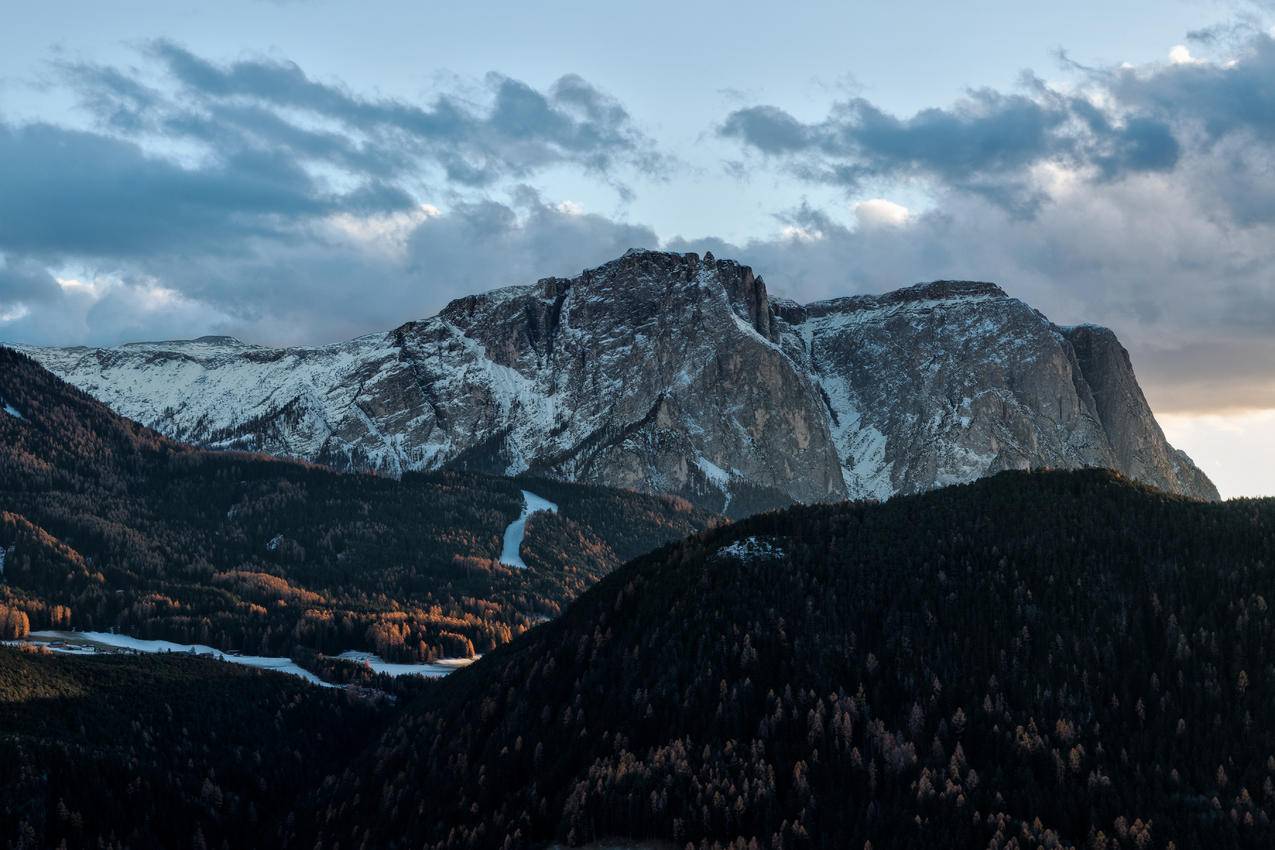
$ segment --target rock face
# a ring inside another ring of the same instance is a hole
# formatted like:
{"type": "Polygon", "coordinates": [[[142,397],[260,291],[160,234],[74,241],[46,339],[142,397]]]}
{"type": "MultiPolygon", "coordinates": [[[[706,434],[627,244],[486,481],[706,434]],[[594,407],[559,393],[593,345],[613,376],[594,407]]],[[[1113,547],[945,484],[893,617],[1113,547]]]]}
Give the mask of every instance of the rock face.
{"type": "Polygon", "coordinates": [[[1169,445],[1153,415],[1135,378],[1128,353],[1109,329],[1091,324],[1061,329],[1074,350],[1093,395],[1095,407],[1114,455],[1113,467],[1135,479],[1149,482],[1167,490],[1216,499],[1217,491],[1204,473],[1196,467],[1189,456],[1169,445]]]}
{"type": "Polygon", "coordinates": [[[789,501],[891,496],[966,481],[1006,468],[1105,466],[1173,492],[1214,500],[1218,493],[1190,459],[1167,444],[1134,378],[1127,354],[1107,329],[1061,328],[990,283],[936,282],[880,296],[860,296],[804,305],[768,298],[764,282],[744,265],[707,256],[635,251],[572,279],[554,278],[459,299],[432,318],[331,347],[268,349],[223,337],[98,349],[23,348],[52,371],[123,413],[172,436],[206,446],[248,449],[389,474],[448,466],[508,474],[532,471],[568,479],[684,496],[705,507],[738,515],[789,501]]]}

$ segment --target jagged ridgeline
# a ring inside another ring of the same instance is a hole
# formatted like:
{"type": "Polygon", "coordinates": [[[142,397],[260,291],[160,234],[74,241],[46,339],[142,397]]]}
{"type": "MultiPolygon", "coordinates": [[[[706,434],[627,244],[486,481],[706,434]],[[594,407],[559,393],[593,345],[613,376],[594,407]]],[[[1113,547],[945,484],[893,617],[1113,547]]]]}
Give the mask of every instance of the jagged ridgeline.
{"type": "Polygon", "coordinates": [[[348,648],[372,650],[394,660],[418,660],[485,652],[559,611],[565,603],[623,561],[707,526],[714,518],[682,500],[551,481],[516,481],[470,473],[442,472],[392,478],[337,473],[318,466],[235,452],[211,452],[182,445],[117,415],[19,353],[0,347],[0,638],[13,637],[29,628],[119,629],[132,635],[206,644],[270,656],[289,655],[298,646],[332,654],[348,648]],[[528,569],[512,569],[499,563],[503,530],[522,510],[521,486],[557,502],[560,511],[532,515],[521,552],[528,569]]]}
{"type": "Polygon", "coordinates": [[[1217,848],[1273,846],[1275,770],[1275,500],[1204,503],[1162,493],[1105,471],[1002,473],[979,482],[874,505],[809,506],[755,517],[650,554],[609,575],[558,618],[441,682],[405,713],[287,837],[299,846],[493,848],[569,845],[774,848],[1217,848]]]}
{"type": "Polygon", "coordinates": [[[212,447],[236,447],[391,475],[443,467],[509,475],[524,473],[683,496],[708,509],[739,517],[777,505],[919,492],[1006,469],[1106,467],[1172,492],[1213,499],[1218,493],[1187,456],[1169,446],[1145,401],[1125,352],[1110,330],[1089,326],[1062,328],[991,283],[937,282],[882,295],[845,298],[805,305],[769,298],[764,282],[746,266],[705,255],[634,251],[571,279],[553,278],[459,299],[432,318],[341,344],[317,348],[263,348],[222,337],[96,349],[24,349],[53,371],[125,414],[172,437],[212,447]]]}

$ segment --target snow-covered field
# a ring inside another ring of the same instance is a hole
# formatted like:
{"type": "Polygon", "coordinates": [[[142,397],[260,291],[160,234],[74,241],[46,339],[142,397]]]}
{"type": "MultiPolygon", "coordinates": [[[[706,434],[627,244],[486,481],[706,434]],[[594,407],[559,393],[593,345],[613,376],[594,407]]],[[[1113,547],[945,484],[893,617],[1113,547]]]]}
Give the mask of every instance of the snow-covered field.
{"type": "Polygon", "coordinates": [[[48,647],[54,651],[78,654],[93,654],[99,646],[147,654],[164,653],[182,653],[213,657],[231,663],[292,674],[319,686],[334,687],[287,658],[238,655],[230,654],[209,646],[197,644],[182,644],[161,640],[146,640],[123,635],[100,632],[82,632],[47,630],[34,632],[29,635],[30,640],[47,644],[61,644],[48,647]]]}
{"type": "Polygon", "coordinates": [[[558,512],[558,505],[523,489],[524,506],[521,515],[507,527],[504,533],[502,551],[500,559],[501,563],[519,569],[526,569],[528,565],[521,559],[520,550],[525,534],[527,520],[534,513],[541,511],[558,512]]]}
{"type": "MultiPolygon", "coordinates": [[[[287,658],[241,655],[229,653],[209,646],[197,644],[183,644],[162,640],[148,640],[112,633],[45,630],[30,633],[27,641],[43,644],[53,651],[67,654],[90,655],[109,650],[120,650],[147,654],[164,653],[179,653],[209,656],[225,662],[291,674],[323,687],[335,687],[287,658]]],[[[342,659],[367,663],[375,671],[393,676],[418,675],[437,678],[469,664],[476,659],[443,659],[435,663],[415,664],[401,664],[386,662],[374,654],[351,650],[335,656],[342,659]]]]}
{"type": "Polygon", "coordinates": [[[406,675],[418,675],[434,678],[441,677],[461,667],[467,666],[476,659],[442,659],[433,663],[413,664],[388,662],[371,653],[353,650],[349,650],[335,657],[340,659],[366,663],[376,672],[396,677],[406,675]]]}

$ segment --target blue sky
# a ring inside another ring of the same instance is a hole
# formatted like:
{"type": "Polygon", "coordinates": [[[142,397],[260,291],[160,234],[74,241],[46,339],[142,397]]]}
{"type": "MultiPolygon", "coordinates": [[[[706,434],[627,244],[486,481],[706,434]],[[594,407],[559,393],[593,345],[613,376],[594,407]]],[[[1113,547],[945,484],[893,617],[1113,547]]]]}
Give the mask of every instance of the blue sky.
{"type": "Polygon", "coordinates": [[[22,3],[0,34],[0,339],[68,345],[225,333],[264,343],[319,343],[399,325],[470,291],[577,271],[637,245],[725,253],[756,265],[774,290],[802,300],[887,289],[934,277],[991,278],[1061,322],[1105,323],[1120,333],[1164,426],[1231,495],[1275,492],[1275,276],[1275,21],[1263,5],[1201,2],[943,3],[562,3],[112,2],[22,3]]]}

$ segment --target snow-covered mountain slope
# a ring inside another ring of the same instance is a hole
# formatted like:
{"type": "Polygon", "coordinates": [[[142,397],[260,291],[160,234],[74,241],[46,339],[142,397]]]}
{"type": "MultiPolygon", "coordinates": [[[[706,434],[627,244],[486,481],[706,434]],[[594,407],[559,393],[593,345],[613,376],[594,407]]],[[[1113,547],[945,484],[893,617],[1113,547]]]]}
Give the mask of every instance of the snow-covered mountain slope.
{"type": "Polygon", "coordinates": [[[174,437],[207,446],[249,449],[390,474],[448,466],[511,474],[530,470],[567,479],[682,495],[708,508],[739,514],[791,500],[813,501],[914,492],[1011,468],[1105,466],[1173,492],[1214,499],[1217,491],[1187,457],[1167,444],[1138,387],[1126,354],[1109,331],[1088,327],[1063,329],[990,283],[927,283],[881,296],[861,296],[805,305],[768,299],[764,283],[746,266],[704,255],[635,251],[572,279],[554,278],[459,299],[432,318],[331,347],[268,349],[221,337],[93,349],[22,348],[46,367],[123,413],[174,437]]]}

